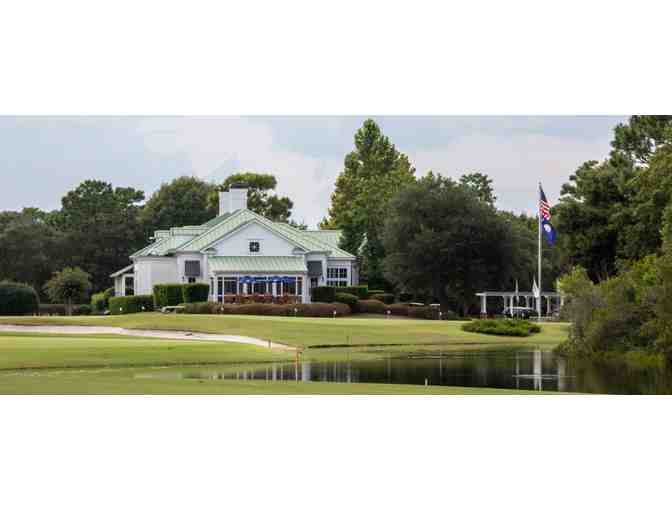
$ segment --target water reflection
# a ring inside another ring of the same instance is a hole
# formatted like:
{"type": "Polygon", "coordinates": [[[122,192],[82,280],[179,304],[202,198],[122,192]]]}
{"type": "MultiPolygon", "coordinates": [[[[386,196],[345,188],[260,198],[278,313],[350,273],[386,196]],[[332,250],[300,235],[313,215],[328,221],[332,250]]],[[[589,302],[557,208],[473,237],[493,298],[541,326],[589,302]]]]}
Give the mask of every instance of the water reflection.
{"type": "Polygon", "coordinates": [[[630,394],[661,393],[672,394],[672,375],[669,371],[659,370],[653,368],[636,370],[620,365],[600,365],[592,363],[568,361],[547,351],[535,350],[531,351],[500,351],[423,354],[369,361],[310,362],[275,364],[268,364],[255,367],[227,367],[223,368],[201,367],[177,370],[169,370],[150,376],[207,379],[225,379],[311,382],[316,381],[332,382],[418,384],[459,386],[509,388],[542,391],[630,394]]]}

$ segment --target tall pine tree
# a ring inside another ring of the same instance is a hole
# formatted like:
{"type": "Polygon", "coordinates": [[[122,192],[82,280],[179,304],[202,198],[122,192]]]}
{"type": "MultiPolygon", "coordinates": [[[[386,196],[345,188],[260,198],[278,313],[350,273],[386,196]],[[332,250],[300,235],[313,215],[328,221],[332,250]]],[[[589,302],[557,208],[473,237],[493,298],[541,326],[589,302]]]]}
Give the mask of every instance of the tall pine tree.
{"type": "Polygon", "coordinates": [[[361,253],[362,259],[361,276],[372,286],[384,285],[381,263],[385,255],[381,239],[384,221],[387,215],[392,197],[406,185],[415,181],[415,170],[405,155],[399,152],[386,136],[384,136],[375,121],[368,119],[356,133],[354,139],[355,149],[345,157],[344,168],[336,180],[336,188],[331,197],[331,205],[328,218],[323,221],[322,227],[342,229],[341,248],[351,253],[361,253]]]}

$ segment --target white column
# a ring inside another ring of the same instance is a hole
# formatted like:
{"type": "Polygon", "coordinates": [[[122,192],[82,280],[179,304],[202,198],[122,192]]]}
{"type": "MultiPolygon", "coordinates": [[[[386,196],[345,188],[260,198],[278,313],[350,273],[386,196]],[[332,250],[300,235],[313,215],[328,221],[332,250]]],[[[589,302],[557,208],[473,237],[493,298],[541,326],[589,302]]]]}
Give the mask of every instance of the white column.
{"type": "Polygon", "coordinates": [[[482,295],[481,298],[481,314],[483,315],[487,315],[486,296],[487,295],[482,295]]]}

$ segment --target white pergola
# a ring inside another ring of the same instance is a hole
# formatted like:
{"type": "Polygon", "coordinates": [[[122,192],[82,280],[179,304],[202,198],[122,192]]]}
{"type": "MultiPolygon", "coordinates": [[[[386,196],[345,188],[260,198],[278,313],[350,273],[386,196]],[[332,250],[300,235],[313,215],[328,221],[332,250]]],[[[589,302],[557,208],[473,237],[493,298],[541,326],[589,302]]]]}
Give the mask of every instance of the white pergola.
{"type": "MultiPolygon", "coordinates": [[[[537,300],[532,292],[513,292],[486,291],[475,294],[481,299],[481,315],[487,315],[487,297],[498,297],[503,299],[503,308],[516,306],[520,306],[521,300],[528,307],[536,308],[537,300]],[[519,304],[514,304],[517,298],[519,304]]],[[[544,300],[546,300],[546,316],[551,315],[552,311],[552,307],[553,299],[561,308],[564,303],[563,296],[557,292],[541,292],[540,297],[542,305],[540,309],[544,310],[544,300]]]]}

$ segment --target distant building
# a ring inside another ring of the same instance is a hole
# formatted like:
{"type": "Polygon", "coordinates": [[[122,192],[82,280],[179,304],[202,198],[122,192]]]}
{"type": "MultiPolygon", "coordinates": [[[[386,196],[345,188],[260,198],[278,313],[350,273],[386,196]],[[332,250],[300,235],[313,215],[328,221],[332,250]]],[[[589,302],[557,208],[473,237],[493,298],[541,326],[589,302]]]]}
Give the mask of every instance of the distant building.
{"type": "Polygon", "coordinates": [[[184,226],[155,231],[152,244],[131,255],[132,264],[112,274],[116,295],[151,294],[155,284],[201,282],[208,283],[210,287],[210,300],[222,302],[225,294],[264,294],[297,296],[301,302],[310,302],[311,288],[322,285],[339,286],[357,285],[359,278],[356,257],[338,247],[340,230],[301,230],[284,223],[274,222],[247,209],[247,189],[233,185],[229,191],[219,193],[219,215],[201,226],[184,226]]]}

